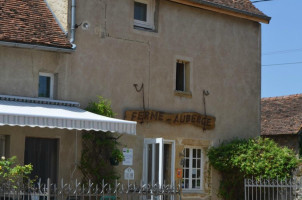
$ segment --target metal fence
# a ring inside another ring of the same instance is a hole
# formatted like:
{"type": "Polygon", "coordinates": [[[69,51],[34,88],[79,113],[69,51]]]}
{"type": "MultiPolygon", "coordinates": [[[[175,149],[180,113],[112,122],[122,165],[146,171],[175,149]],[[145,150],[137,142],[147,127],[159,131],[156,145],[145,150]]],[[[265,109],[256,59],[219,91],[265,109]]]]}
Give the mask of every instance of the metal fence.
{"type": "Polygon", "coordinates": [[[112,185],[104,182],[100,185],[96,185],[89,181],[86,185],[76,180],[71,183],[65,183],[62,179],[59,184],[52,184],[48,178],[47,184],[42,184],[39,182],[35,184],[23,184],[22,182],[11,184],[13,183],[4,183],[0,185],[0,200],[141,200],[149,199],[154,200],[181,200],[181,189],[179,184],[166,185],[152,184],[154,185],[144,184],[137,184],[135,183],[123,184],[116,181],[112,185]]]}
{"type": "Polygon", "coordinates": [[[258,179],[258,180],[251,178],[253,179],[245,179],[244,183],[245,191],[245,200],[297,200],[301,200],[302,198],[302,197],[299,191],[302,189],[301,181],[291,179],[289,180],[281,180],[275,179],[271,180],[265,179],[258,179]]]}

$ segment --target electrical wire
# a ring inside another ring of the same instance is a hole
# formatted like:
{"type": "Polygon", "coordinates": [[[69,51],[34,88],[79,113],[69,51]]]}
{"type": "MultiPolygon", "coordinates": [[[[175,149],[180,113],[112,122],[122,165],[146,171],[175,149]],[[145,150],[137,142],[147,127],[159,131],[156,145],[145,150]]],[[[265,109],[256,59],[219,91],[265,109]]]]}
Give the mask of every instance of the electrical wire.
{"type": "Polygon", "coordinates": [[[302,48],[298,48],[300,49],[291,49],[287,50],[273,51],[261,54],[264,55],[269,55],[280,54],[284,54],[294,52],[301,52],[302,50],[302,48]]]}
{"type": "Polygon", "coordinates": [[[272,1],[274,0],[255,0],[257,1],[252,1],[252,3],[258,3],[263,2],[272,1]]]}
{"type": "Polygon", "coordinates": [[[285,65],[289,65],[302,64],[302,61],[298,61],[300,62],[285,63],[281,63],[271,64],[261,65],[264,66],[276,66],[285,65]]]}

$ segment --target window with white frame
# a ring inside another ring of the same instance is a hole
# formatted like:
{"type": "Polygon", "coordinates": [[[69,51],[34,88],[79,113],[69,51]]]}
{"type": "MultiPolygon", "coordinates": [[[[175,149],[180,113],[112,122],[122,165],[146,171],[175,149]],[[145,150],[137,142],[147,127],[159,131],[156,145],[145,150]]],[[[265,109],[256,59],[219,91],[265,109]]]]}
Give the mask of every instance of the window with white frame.
{"type": "Polygon", "coordinates": [[[6,140],[4,139],[6,139],[4,135],[0,135],[0,159],[3,155],[4,157],[6,152],[5,151],[6,148],[5,143],[6,140]]]}
{"type": "Polygon", "coordinates": [[[183,171],[183,175],[182,186],[183,190],[202,190],[203,186],[203,150],[200,148],[184,148],[184,156],[183,171]]]}
{"type": "Polygon", "coordinates": [[[154,29],[154,16],[155,4],[155,0],[134,0],[134,26],[139,27],[141,27],[149,29],[154,29]]]}
{"type": "Polygon", "coordinates": [[[39,82],[38,95],[39,97],[48,98],[53,98],[54,82],[54,75],[50,73],[39,73],[39,82]]]}
{"type": "Polygon", "coordinates": [[[188,61],[178,60],[177,59],[176,66],[176,88],[175,86],[176,91],[186,92],[190,92],[190,64],[188,61]]]}

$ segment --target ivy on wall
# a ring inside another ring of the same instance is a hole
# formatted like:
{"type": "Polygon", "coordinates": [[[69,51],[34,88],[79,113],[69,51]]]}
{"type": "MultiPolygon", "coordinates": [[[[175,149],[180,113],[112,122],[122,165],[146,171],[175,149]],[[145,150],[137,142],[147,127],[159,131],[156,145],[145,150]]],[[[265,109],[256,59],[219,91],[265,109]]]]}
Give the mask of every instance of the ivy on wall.
{"type": "MultiPolygon", "coordinates": [[[[101,184],[104,179],[106,183],[110,183],[119,178],[119,175],[113,165],[116,165],[124,159],[123,154],[118,147],[120,143],[116,141],[120,138],[115,134],[110,132],[94,131],[84,131],[82,134],[82,150],[81,159],[80,163],[79,168],[84,176],[84,180],[83,181],[87,183],[89,179],[97,184],[101,184]]],[[[87,106],[86,110],[91,112],[97,114],[109,117],[114,117],[115,114],[112,110],[110,101],[107,100],[100,96],[99,96],[97,102],[92,102],[87,106]]]]}

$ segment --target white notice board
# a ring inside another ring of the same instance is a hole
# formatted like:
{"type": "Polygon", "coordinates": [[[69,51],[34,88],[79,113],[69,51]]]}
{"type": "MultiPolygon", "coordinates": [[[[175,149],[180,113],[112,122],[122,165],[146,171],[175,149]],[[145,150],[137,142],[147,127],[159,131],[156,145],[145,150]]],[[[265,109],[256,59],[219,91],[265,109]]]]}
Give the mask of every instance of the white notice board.
{"type": "Polygon", "coordinates": [[[129,148],[123,148],[123,151],[124,159],[122,164],[125,165],[132,166],[133,164],[133,149],[129,148]]]}
{"type": "Polygon", "coordinates": [[[134,180],[134,170],[130,167],[129,167],[125,169],[124,174],[124,179],[127,180],[134,180]]]}

